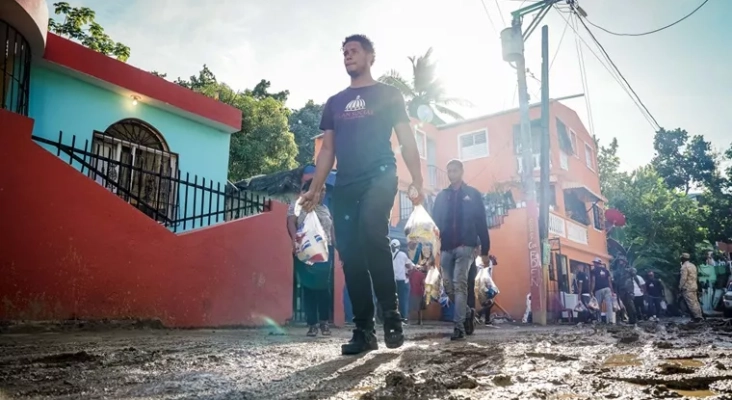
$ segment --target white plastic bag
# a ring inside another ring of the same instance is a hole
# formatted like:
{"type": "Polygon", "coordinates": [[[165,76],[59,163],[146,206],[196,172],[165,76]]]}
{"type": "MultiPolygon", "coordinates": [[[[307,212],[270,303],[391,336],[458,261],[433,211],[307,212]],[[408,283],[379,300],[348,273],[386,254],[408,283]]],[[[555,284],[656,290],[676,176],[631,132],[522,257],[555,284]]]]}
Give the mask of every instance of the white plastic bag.
{"type": "Polygon", "coordinates": [[[485,304],[487,303],[500,293],[498,288],[492,278],[488,267],[483,267],[477,274],[475,280],[475,295],[478,300],[479,304],[485,304]]]}
{"type": "MultiPolygon", "coordinates": [[[[312,212],[307,213],[302,223],[297,228],[296,239],[297,249],[296,254],[299,260],[309,265],[328,261],[329,257],[327,236],[316,214],[313,210],[312,212]]],[[[300,203],[300,199],[298,199],[294,212],[297,217],[303,211],[300,203]]]]}
{"type": "Polygon", "coordinates": [[[427,260],[439,254],[439,230],[427,211],[422,205],[416,205],[413,210],[405,226],[405,233],[407,240],[409,258],[415,264],[421,264],[423,260],[427,260]]]}
{"type": "Polygon", "coordinates": [[[431,301],[439,301],[441,288],[441,283],[440,272],[438,268],[433,266],[429,269],[425,278],[425,292],[424,296],[426,304],[430,304],[431,301]]]}
{"type": "Polygon", "coordinates": [[[587,305],[587,306],[590,311],[598,311],[601,309],[597,300],[593,295],[587,305]]]}

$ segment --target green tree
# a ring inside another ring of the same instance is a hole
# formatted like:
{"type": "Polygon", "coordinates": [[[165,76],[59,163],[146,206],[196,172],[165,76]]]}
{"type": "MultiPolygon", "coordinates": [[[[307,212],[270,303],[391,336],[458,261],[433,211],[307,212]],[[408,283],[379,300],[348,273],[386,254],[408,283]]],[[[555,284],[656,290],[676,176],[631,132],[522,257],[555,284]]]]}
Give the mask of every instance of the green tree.
{"type": "Polygon", "coordinates": [[[626,226],[622,228],[616,237],[626,249],[632,250],[633,260],[641,270],[655,269],[671,279],[668,283],[676,283],[672,278],[678,269],[678,255],[683,252],[694,253],[696,246],[708,238],[708,231],[704,224],[706,217],[703,211],[696,202],[684,194],[669,188],[662,177],[649,165],[640,168],[627,176],[621,178],[609,201],[609,206],[620,210],[626,217],[626,226]]]}
{"type": "Polygon", "coordinates": [[[214,73],[205,64],[200,72],[186,80],[178,78],[174,83],[218,100],[241,110],[243,115],[241,130],[231,135],[229,163],[229,180],[236,181],[257,175],[271,173],[296,167],[297,146],[293,135],[288,128],[288,118],[291,111],[284,106],[284,101],[289,93],[285,91],[277,93],[268,93],[269,82],[263,79],[254,89],[237,92],[224,83],[218,81],[214,73]]]}
{"type": "Polygon", "coordinates": [[[457,120],[465,119],[450,106],[473,107],[469,101],[448,96],[443,84],[437,75],[437,63],[432,58],[433,49],[429,48],[425,54],[419,57],[415,56],[407,57],[412,65],[412,77],[411,82],[401,76],[396,70],[392,70],[379,78],[381,82],[394,86],[401,91],[407,103],[408,112],[411,117],[419,118],[418,111],[420,106],[426,106],[430,108],[434,115],[432,123],[436,125],[444,124],[445,122],[441,115],[457,120]]]}
{"type": "Polygon", "coordinates": [[[54,13],[59,16],[63,16],[62,22],[58,22],[51,18],[49,20],[49,31],[78,42],[84,46],[103,54],[114,57],[120,61],[126,62],[130,56],[130,48],[122,43],[113,41],[105,32],[103,27],[95,21],[95,12],[91,9],[87,7],[72,7],[66,2],[58,2],[53,4],[54,8],[54,13]]]}
{"type": "MultiPolygon", "coordinates": [[[[699,199],[700,204],[704,207],[707,217],[706,225],[710,232],[709,240],[712,242],[721,241],[729,243],[732,242],[732,163],[730,163],[724,171],[717,171],[710,183],[706,184],[706,189],[699,199]]],[[[732,161],[732,145],[721,157],[721,162],[728,162],[732,161]]]]}
{"type": "Polygon", "coordinates": [[[594,139],[598,152],[597,156],[598,162],[598,172],[602,193],[607,196],[611,196],[618,186],[621,180],[627,175],[620,172],[620,159],[617,153],[619,145],[617,139],[614,137],[608,146],[602,146],[599,140],[595,135],[594,139]]]}
{"type": "Polygon", "coordinates": [[[717,162],[711,148],[711,143],[705,140],[702,135],[690,136],[686,130],[678,129],[672,130],[659,129],[654,138],[654,147],[656,154],[651,163],[665,181],[669,187],[682,190],[687,195],[691,189],[702,188],[712,183],[717,166],[717,162]]]}
{"type": "Polygon", "coordinates": [[[289,123],[290,131],[293,132],[298,149],[298,155],[296,160],[299,165],[304,165],[314,163],[314,142],[313,137],[318,135],[320,132],[319,126],[322,115],[323,108],[323,104],[315,104],[313,100],[309,100],[301,109],[294,110],[289,118],[289,123]]]}
{"type": "Polygon", "coordinates": [[[271,85],[270,81],[263,79],[251,90],[246,89],[245,93],[257,99],[262,99],[270,97],[285,104],[290,94],[288,90],[281,91],[276,93],[270,93],[269,89],[271,85]]]}

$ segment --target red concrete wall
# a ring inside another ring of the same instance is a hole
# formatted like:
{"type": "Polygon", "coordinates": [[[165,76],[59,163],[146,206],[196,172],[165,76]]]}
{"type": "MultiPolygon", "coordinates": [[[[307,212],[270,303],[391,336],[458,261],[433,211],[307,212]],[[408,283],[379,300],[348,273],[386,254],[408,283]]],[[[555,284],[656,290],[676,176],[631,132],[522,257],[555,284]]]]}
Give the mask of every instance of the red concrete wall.
{"type": "Polygon", "coordinates": [[[285,222],[286,206],[275,201],[271,212],[178,235],[172,233],[34,143],[31,139],[32,121],[0,109],[0,227],[3,233],[0,251],[0,319],[29,319],[36,320],[122,318],[160,318],[167,326],[182,327],[281,324],[292,316],[292,265],[291,250],[285,222]]]}

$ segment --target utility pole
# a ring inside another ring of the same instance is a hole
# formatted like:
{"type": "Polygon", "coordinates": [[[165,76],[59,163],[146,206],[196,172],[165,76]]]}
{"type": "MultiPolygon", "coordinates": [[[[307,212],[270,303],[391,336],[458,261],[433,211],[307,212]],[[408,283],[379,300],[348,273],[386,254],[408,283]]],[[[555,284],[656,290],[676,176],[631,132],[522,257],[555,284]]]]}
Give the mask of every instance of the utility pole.
{"type": "MultiPolygon", "coordinates": [[[[544,239],[539,231],[539,213],[537,199],[536,184],[534,178],[534,161],[532,143],[532,132],[529,111],[529,99],[527,90],[526,71],[524,52],[524,41],[528,38],[551,8],[551,6],[562,0],[546,0],[518,9],[512,13],[512,27],[504,29],[501,33],[503,59],[515,66],[517,72],[521,136],[520,134],[523,164],[523,177],[527,215],[528,241],[532,319],[535,324],[546,325],[546,301],[545,268],[542,261],[542,252],[546,253],[544,239]],[[539,11],[525,31],[522,28],[523,16],[534,12],[539,11]]],[[[546,99],[548,108],[548,92],[542,94],[542,102],[546,99]]],[[[542,157],[541,164],[548,164],[549,157],[542,157]]],[[[543,31],[548,35],[548,28],[544,27],[543,31]]],[[[542,229],[548,229],[548,222],[542,229]]],[[[542,123],[542,132],[545,123],[542,123]]],[[[542,115],[545,108],[543,104],[542,115]]]]}
{"type": "MultiPolygon", "coordinates": [[[[549,242],[549,211],[550,189],[550,139],[549,126],[550,122],[549,115],[549,64],[548,25],[542,26],[542,43],[541,47],[542,55],[541,80],[541,120],[540,171],[540,186],[539,233],[541,245],[542,263],[542,272],[548,271],[551,257],[551,248],[549,242]]],[[[546,311],[543,316],[546,318],[546,311]]]]}

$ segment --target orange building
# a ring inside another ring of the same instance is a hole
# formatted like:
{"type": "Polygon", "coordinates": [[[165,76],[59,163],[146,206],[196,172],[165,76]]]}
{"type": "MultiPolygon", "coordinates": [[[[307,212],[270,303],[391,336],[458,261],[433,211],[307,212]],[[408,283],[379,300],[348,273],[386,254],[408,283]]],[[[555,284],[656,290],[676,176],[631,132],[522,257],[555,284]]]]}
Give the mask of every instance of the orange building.
{"type": "MultiPolygon", "coordinates": [[[[520,319],[525,311],[526,297],[530,290],[529,241],[527,218],[521,179],[523,166],[519,141],[519,109],[505,111],[436,127],[416,121],[412,122],[420,151],[428,206],[438,191],[448,186],[444,169],[449,159],[463,160],[465,181],[485,195],[491,238],[491,253],[497,257],[499,264],[494,271],[494,278],[501,291],[494,312],[505,312],[515,319],[520,319]]],[[[550,320],[560,317],[560,292],[571,292],[574,273],[582,264],[590,264],[596,256],[609,263],[604,224],[604,199],[600,193],[595,143],[575,112],[558,101],[550,101],[550,153],[551,157],[549,234],[552,251],[550,267],[545,279],[550,320]]],[[[402,227],[412,210],[406,191],[411,179],[394,136],[392,141],[397,160],[400,185],[392,213],[392,225],[402,227]]],[[[532,105],[530,115],[532,121],[535,180],[539,183],[540,106],[532,105]]],[[[320,147],[320,139],[316,138],[316,155],[320,147]]]]}

